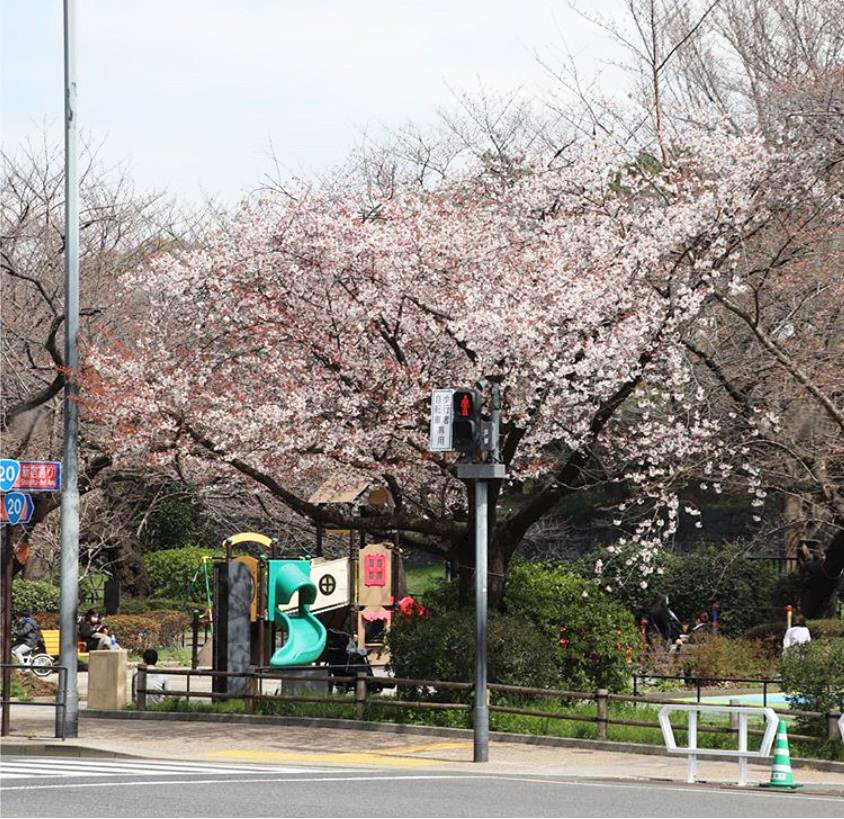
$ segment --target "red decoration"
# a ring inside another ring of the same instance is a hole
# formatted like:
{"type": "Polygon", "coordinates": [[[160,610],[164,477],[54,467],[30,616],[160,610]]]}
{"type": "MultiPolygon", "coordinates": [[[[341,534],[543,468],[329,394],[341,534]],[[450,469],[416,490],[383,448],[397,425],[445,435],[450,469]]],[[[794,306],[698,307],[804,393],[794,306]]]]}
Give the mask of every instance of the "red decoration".
{"type": "Polygon", "coordinates": [[[366,555],[364,558],[364,585],[368,587],[381,586],[386,586],[386,557],[383,555],[366,555]]]}

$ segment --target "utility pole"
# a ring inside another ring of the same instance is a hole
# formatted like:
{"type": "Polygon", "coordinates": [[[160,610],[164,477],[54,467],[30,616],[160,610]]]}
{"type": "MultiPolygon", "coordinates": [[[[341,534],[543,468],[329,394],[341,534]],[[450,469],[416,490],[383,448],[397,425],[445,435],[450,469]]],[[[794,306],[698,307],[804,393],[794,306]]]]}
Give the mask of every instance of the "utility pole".
{"type": "MultiPolygon", "coordinates": [[[[75,0],[64,0],[64,90],[65,136],[65,379],[63,411],[63,459],[64,480],[61,498],[60,611],[60,664],[66,668],[66,717],[65,736],[73,738],[78,736],[77,641],[79,516],[78,469],[78,350],[77,345],[79,310],[79,194],[77,158],[77,102],[75,26],[75,0]]],[[[59,713],[57,708],[56,736],[60,736],[59,713]]]]}

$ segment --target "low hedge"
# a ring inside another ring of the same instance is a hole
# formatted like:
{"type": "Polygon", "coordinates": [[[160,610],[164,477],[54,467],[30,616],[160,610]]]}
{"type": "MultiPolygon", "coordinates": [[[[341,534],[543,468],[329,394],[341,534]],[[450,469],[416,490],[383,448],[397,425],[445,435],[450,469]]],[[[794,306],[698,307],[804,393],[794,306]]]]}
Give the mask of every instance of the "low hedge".
{"type": "Polygon", "coordinates": [[[771,656],[764,642],[744,639],[733,639],[720,636],[713,636],[697,645],[694,651],[685,652],[681,649],[678,655],[678,662],[684,671],[695,676],[714,678],[738,678],[777,677],[777,660],[771,656]]]}
{"type": "MultiPolygon", "coordinates": [[[[778,655],[782,653],[782,641],[787,627],[785,621],[779,621],[760,624],[751,628],[744,633],[744,639],[754,641],[761,641],[770,655],[778,655]]],[[[828,638],[844,638],[844,620],[832,618],[806,621],[812,640],[828,638]]]]}
{"type": "Polygon", "coordinates": [[[152,616],[119,614],[105,618],[105,622],[115,635],[121,647],[131,651],[140,652],[147,648],[157,648],[165,646],[174,646],[178,644],[183,633],[190,623],[190,618],[182,612],[174,611],[161,611],[152,616]]]}
{"type": "MultiPolygon", "coordinates": [[[[121,647],[134,652],[140,652],[147,648],[156,648],[179,645],[183,634],[190,625],[192,619],[182,611],[162,610],[150,615],[119,614],[104,617],[106,624],[114,633],[121,647]]],[[[33,615],[42,629],[55,629],[59,627],[57,614],[50,612],[37,612],[33,615]]]]}

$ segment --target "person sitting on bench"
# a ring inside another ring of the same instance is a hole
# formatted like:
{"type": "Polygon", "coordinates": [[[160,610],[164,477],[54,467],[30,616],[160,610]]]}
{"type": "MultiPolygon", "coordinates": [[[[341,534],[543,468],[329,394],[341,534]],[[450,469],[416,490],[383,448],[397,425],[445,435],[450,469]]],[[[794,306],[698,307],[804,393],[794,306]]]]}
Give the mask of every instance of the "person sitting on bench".
{"type": "Polygon", "coordinates": [[[79,631],[80,639],[85,641],[85,645],[86,651],[99,650],[110,650],[114,647],[112,637],[104,624],[100,622],[100,617],[98,611],[89,608],[80,624],[79,631]]]}

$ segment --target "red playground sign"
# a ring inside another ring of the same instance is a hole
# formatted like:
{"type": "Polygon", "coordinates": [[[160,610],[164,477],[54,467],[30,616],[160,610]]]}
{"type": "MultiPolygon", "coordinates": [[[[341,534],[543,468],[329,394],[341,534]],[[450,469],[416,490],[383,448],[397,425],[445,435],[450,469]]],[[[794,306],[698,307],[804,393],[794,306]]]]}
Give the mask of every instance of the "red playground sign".
{"type": "Polygon", "coordinates": [[[55,461],[20,461],[20,473],[13,487],[14,491],[29,492],[57,492],[61,490],[61,462],[55,461]]]}

